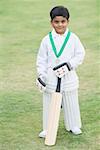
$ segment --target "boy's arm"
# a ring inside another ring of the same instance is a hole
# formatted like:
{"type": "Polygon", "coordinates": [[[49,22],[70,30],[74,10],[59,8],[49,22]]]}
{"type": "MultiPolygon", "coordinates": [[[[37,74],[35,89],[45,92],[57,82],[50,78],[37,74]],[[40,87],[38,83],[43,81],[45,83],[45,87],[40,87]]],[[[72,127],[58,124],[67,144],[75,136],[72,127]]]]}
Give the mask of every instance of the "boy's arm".
{"type": "Polygon", "coordinates": [[[78,65],[82,64],[83,60],[84,60],[85,52],[84,48],[80,41],[78,37],[76,35],[75,48],[75,52],[74,57],[72,57],[68,63],[70,64],[71,68],[73,68],[74,69],[78,67],[78,65]]]}
{"type": "Polygon", "coordinates": [[[38,77],[40,77],[45,83],[45,81],[47,74],[47,51],[46,44],[44,40],[42,40],[39,50],[37,57],[37,61],[36,64],[38,77]]]}

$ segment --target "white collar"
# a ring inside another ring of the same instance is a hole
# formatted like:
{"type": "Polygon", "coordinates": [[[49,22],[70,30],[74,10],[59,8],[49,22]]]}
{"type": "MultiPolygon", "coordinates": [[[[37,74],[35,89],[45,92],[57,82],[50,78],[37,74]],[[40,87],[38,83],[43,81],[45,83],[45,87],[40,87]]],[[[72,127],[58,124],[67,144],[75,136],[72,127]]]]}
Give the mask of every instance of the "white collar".
{"type": "Polygon", "coordinates": [[[68,33],[69,29],[67,28],[64,34],[61,35],[56,32],[54,28],[53,27],[52,34],[54,38],[61,36],[66,37],[67,33],[68,33]]]}

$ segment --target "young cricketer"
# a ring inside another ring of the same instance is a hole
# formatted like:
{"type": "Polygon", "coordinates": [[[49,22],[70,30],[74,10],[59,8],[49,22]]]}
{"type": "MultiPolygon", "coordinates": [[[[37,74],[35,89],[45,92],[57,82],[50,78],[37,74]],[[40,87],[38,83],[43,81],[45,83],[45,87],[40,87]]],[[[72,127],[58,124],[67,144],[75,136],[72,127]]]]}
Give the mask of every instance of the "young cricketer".
{"type": "Polygon", "coordinates": [[[46,87],[37,80],[37,84],[39,88],[43,91],[43,130],[44,131],[40,132],[39,137],[43,137],[43,139],[46,135],[47,126],[48,118],[48,112],[51,99],[52,92],[54,92],[56,88],[57,81],[57,77],[61,78],[61,83],[62,103],[62,108],[64,112],[64,121],[65,127],[67,131],[71,131],[73,134],[77,135],[82,133],[81,128],[81,122],[80,111],[79,107],[78,96],[79,80],[76,71],[77,67],[83,62],[85,54],[84,48],[77,35],[68,29],[70,15],[68,9],[63,6],[56,6],[50,11],[51,23],[51,24],[53,28],[51,32],[44,37],[41,43],[37,57],[37,70],[38,78],[40,78],[46,85],[46,87]],[[53,68],[61,64],[66,63],[65,69],[61,67],[61,68],[55,71],[54,72],[53,68]]]}

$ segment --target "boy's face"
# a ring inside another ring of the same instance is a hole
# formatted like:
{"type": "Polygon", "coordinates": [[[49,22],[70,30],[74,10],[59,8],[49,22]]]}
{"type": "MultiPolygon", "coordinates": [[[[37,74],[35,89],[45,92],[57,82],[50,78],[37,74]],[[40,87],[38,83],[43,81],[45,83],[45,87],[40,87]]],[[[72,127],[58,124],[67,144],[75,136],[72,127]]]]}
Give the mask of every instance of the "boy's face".
{"type": "Polygon", "coordinates": [[[51,22],[52,27],[53,27],[58,34],[64,34],[64,32],[65,32],[69,22],[70,21],[65,18],[66,17],[60,16],[56,16],[51,22]]]}

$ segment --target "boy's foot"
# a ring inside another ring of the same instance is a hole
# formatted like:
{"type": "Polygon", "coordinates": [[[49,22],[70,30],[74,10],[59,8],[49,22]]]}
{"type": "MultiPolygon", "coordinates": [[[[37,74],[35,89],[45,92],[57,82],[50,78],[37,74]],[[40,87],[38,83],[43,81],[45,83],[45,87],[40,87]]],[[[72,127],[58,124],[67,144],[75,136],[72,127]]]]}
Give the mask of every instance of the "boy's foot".
{"type": "Polygon", "coordinates": [[[82,132],[80,128],[76,127],[75,127],[71,130],[69,131],[76,135],[82,134],[82,132]]]}
{"type": "Polygon", "coordinates": [[[39,136],[41,138],[45,138],[46,136],[46,131],[45,130],[41,132],[40,131],[39,136]]]}

